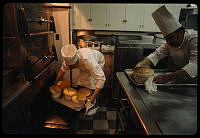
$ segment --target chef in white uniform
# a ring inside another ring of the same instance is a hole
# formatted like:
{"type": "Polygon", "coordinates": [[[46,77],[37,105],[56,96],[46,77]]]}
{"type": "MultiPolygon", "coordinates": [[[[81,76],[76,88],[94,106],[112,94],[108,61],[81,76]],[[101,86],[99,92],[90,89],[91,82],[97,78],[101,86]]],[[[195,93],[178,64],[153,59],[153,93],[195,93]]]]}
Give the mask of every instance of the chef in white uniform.
{"type": "Polygon", "coordinates": [[[197,32],[193,30],[185,30],[182,26],[167,9],[164,5],[152,13],[152,17],[162,33],[167,43],[163,45],[158,48],[152,53],[142,61],[137,64],[136,67],[145,66],[151,67],[157,65],[158,61],[168,56],[172,59],[177,70],[174,72],[169,74],[159,75],[155,77],[154,78],[154,82],[159,83],[166,83],[170,81],[181,80],[191,80],[197,78],[197,38],[198,40],[197,32]]]}
{"type": "Polygon", "coordinates": [[[104,86],[105,80],[106,80],[105,75],[103,71],[103,67],[105,63],[105,60],[103,54],[96,50],[95,50],[88,48],[81,48],[77,50],[76,46],[72,44],[68,44],[70,45],[63,46],[61,50],[61,53],[64,60],[60,70],[57,75],[56,80],[57,83],[60,80],[62,80],[65,72],[69,71],[69,68],[73,69],[77,69],[80,70],[74,73],[73,71],[73,76],[76,76],[74,81],[74,85],[77,86],[81,86],[94,90],[93,94],[90,97],[91,102],[94,102],[95,98],[99,93],[104,86]]]}

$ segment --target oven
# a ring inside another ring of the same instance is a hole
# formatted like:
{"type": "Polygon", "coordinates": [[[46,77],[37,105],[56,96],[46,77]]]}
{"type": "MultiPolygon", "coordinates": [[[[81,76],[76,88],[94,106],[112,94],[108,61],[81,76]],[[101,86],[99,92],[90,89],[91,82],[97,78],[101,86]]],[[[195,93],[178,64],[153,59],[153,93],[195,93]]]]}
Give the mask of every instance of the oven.
{"type": "Polygon", "coordinates": [[[17,18],[19,31],[22,42],[26,49],[26,56],[24,60],[25,79],[28,81],[31,81],[37,78],[40,73],[50,64],[55,60],[59,60],[57,59],[56,50],[54,44],[54,33],[56,32],[55,28],[54,19],[50,12],[45,10],[44,6],[45,5],[41,3],[36,4],[28,3],[23,3],[18,5],[17,10],[17,18]]]}
{"type": "Polygon", "coordinates": [[[47,89],[49,84],[50,86],[49,80],[54,80],[56,69],[55,64],[58,60],[54,43],[54,34],[56,30],[54,22],[54,18],[52,15],[52,9],[49,9],[44,6],[44,3],[8,3],[4,5],[3,12],[3,90],[2,94],[3,124],[3,128],[4,132],[9,133],[22,133],[26,132],[25,129],[28,129],[30,125],[31,111],[31,107],[34,100],[37,95],[46,87],[47,89]]]}

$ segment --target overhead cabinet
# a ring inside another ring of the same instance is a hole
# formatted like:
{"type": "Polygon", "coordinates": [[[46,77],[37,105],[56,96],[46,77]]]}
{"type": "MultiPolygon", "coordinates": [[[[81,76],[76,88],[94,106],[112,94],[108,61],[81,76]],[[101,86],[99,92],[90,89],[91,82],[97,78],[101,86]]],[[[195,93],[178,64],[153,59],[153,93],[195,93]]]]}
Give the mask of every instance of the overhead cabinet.
{"type": "Polygon", "coordinates": [[[106,4],[74,4],[73,9],[73,13],[74,19],[73,26],[72,24],[73,29],[94,30],[97,30],[106,29],[107,25],[108,27],[107,20],[107,6],[104,5],[106,4]]]}
{"type": "Polygon", "coordinates": [[[73,24],[72,28],[73,26],[73,29],[91,29],[91,20],[92,22],[91,15],[91,4],[74,4],[73,7],[73,12],[72,16],[74,16],[73,24]]]}
{"type": "MultiPolygon", "coordinates": [[[[161,6],[164,4],[87,4],[83,3],[85,4],[74,4],[73,8],[74,18],[74,23],[72,28],[74,29],[97,30],[112,30],[131,31],[160,32],[152,17],[152,13],[161,6]]],[[[180,13],[180,9],[186,5],[184,4],[165,4],[168,9],[174,14],[176,18],[178,18],[180,13]]]]}

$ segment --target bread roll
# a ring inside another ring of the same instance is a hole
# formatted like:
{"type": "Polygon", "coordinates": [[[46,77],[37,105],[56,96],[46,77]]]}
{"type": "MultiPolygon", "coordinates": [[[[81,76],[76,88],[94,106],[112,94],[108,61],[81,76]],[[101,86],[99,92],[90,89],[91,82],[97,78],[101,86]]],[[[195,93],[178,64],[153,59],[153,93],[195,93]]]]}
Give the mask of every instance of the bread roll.
{"type": "Polygon", "coordinates": [[[71,100],[71,96],[69,96],[69,94],[67,93],[69,93],[67,88],[65,88],[63,92],[65,100],[69,100],[70,101],[71,100]]]}
{"type": "Polygon", "coordinates": [[[51,92],[53,97],[57,98],[60,97],[60,96],[62,92],[62,88],[61,87],[57,85],[54,85],[50,87],[50,92],[51,92]]]}
{"type": "Polygon", "coordinates": [[[78,91],[77,96],[77,100],[82,102],[86,101],[86,95],[82,93],[79,93],[78,91]]]}
{"type": "Polygon", "coordinates": [[[73,95],[75,96],[72,96],[72,101],[77,104],[81,104],[82,102],[77,99],[77,95],[73,95]]]}
{"type": "Polygon", "coordinates": [[[90,95],[92,91],[88,88],[81,88],[80,90],[79,88],[79,93],[83,93],[85,96],[89,96],[90,95]]]}
{"type": "Polygon", "coordinates": [[[73,96],[78,92],[76,89],[68,87],[69,88],[65,88],[63,92],[64,94],[72,97],[73,96]]]}

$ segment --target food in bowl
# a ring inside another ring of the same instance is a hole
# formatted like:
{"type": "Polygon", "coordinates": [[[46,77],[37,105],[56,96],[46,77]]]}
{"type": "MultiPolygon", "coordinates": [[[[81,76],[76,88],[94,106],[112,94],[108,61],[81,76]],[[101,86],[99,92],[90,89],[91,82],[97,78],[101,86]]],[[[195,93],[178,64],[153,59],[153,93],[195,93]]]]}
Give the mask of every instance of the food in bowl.
{"type": "Polygon", "coordinates": [[[135,81],[136,82],[141,84],[145,84],[144,83],[149,77],[154,75],[154,70],[150,68],[146,67],[138,67],[134,68],[132,73],[131,76],[135,81]]]}
{"type": "Polygon", "coordinates": [[[52,95],[52,97],[56,98],[60,97],[60,96],[62,93],[62,88],[60,86],[56,85],[52,85],[49,89],[52,95]]]}

